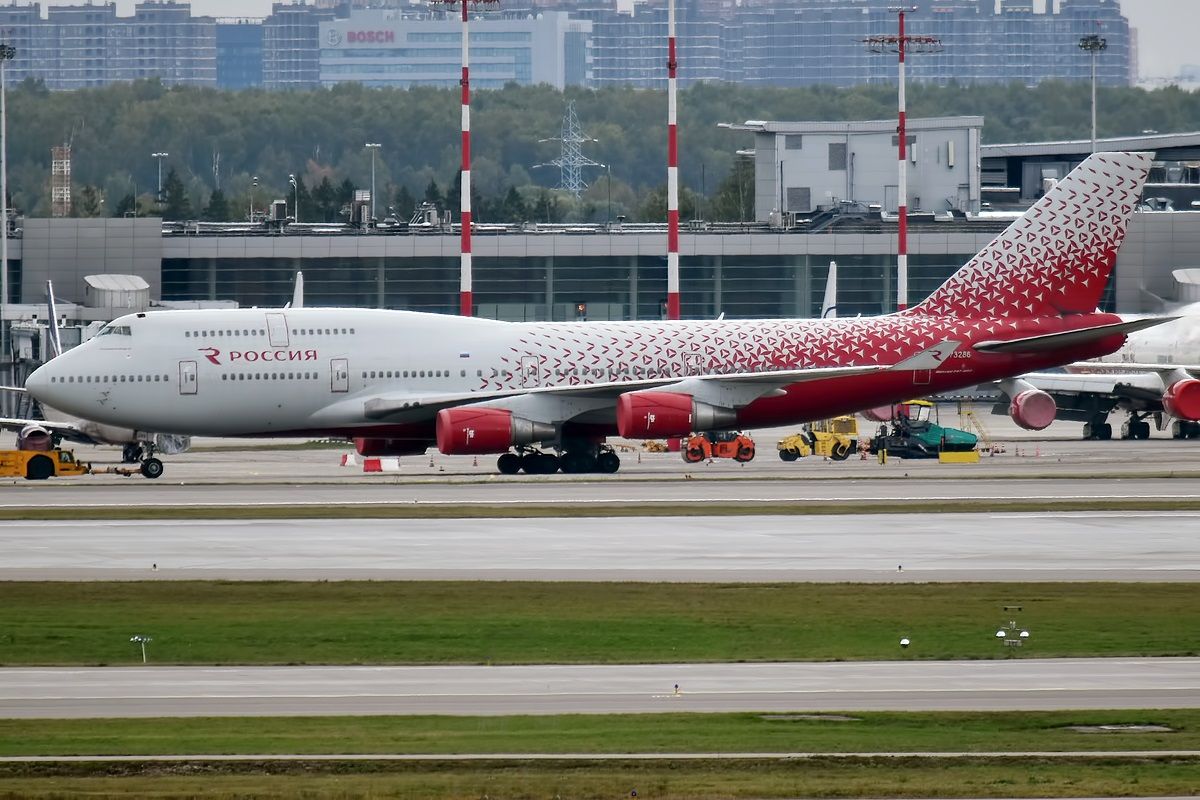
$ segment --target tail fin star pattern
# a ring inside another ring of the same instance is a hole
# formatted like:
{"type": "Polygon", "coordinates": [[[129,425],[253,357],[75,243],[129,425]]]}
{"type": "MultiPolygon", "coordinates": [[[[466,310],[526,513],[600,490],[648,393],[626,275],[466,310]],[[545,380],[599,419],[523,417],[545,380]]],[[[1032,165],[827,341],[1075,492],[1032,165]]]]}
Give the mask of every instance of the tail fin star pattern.
{"type": "Polygon", "coordinates": [[[1091,155],[923,302],[905,313],[968,318],[1046,317],[1096,311],[1150,167],[1153,154],[1116,152],[1091,155]]]}

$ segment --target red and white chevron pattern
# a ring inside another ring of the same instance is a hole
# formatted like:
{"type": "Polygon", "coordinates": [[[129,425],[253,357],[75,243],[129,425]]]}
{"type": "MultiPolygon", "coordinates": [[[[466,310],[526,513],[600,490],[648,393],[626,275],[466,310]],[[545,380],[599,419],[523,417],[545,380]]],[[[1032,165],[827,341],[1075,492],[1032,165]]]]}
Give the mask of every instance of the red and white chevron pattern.
{"type": "Polygon", "coordinates": [[[1010,226],[927,299],[908,313],[976,318],[1045,317],[1096,310],[1152,161],[1151,153],[1116,153],[1093,154],[1045,195],[1030,211],[1010,226]]]}
{"type": "Polygon", "coordinates": [[[507,389],[543,385],[584,384],[640,378],[765,371],[780,369],[896,363],[942,341],[995,336],[1019,328],[1017,320],[967,320],[913,315],[824,321],[705,321],[670,323],[602,323],[527,326],[502,359],[505,368],[496,375],[484,374],[479,389],[507,389]],[[528,374],[530,359],[539,366],[537,379],[528,374]]]}

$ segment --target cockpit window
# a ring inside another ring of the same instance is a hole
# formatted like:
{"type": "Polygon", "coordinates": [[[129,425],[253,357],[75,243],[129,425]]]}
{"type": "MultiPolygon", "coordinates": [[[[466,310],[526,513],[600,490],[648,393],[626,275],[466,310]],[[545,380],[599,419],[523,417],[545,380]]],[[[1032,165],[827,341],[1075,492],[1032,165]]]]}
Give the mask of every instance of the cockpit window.
{"type": "Polygon", "coordinates": [[[118,335],[131,336],[131,327],[127,325],[116,326],[118,325],[108,324],[97,334],[97,337],[109,335],[118,335]]]}

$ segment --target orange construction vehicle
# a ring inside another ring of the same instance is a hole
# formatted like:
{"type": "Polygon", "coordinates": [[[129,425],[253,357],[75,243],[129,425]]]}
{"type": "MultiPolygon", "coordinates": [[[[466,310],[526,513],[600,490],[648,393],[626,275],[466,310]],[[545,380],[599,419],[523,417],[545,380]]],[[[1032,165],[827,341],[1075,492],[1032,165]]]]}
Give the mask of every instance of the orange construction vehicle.
{"type": "Polygon", "coordinates": [[[755,455],[755,444],[748,435],[735,431],[725,431],[695,434],[684,441],[680,449],[684,462],[697,463],[703,460],[714,458],[731,458],[744,463],[752,460],[755,455]]]}

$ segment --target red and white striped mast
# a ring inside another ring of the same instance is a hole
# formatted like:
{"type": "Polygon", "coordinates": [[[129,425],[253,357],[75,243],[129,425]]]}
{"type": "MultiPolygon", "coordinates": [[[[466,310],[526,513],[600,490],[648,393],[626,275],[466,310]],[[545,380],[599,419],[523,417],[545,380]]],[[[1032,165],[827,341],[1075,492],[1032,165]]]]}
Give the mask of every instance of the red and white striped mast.
{"type": "Polygon", "coordinates": [[[680,320],[679,232],[679,202],[677,132],[677,83],[676,76],[677,62],[674,0],[668,0],[668,58],[667,62],[668,80],[667,220],[668,226],[667,251],[667,319],[680,320]]]}
{"type": "Polygon", "coordinates": [[[469,14],[468,7],[471,2],[495,4],[498,0],[443,0],[448,6],[457,3],[461,6],[461,148],[462,154],[460,188],[460,315],[473,316],[471,230],[470,127],[469,56],[469,14]]]}
{"type": "Polygon", "coordinates": [[[907,202],[907,146],[906,123],[906,53],[910,48],[917,52],[935,52],[940,49],[940,40],[935,37],[907,35],[905,28],[905,16],[908,11],[915,11],[916,7],[888,9],[898,14],[898,32],[896,36],[889,35],[873,36],[864,40],[872,52],[898,52],[898,58],[898,211],[897,310],[902,311],[907,308],[908,293],[907,202]]]}

